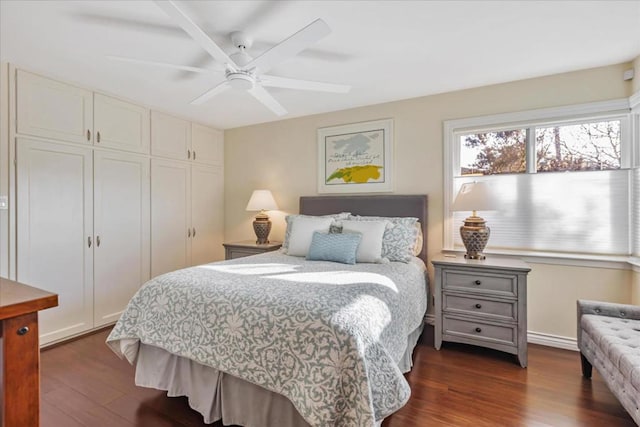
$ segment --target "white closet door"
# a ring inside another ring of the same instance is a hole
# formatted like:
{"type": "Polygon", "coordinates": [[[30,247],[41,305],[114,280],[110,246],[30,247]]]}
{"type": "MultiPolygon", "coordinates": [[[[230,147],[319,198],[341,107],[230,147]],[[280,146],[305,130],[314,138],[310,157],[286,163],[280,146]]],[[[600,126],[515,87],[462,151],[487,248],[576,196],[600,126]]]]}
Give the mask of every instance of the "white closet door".
{"type": "Polygon", "coordinates": [[[117,321],[128,302],[142,284],[150,278],[150,179],[149,175],[150,163],[149,158],[128,154],[95,150],[94,155],[94,233],[95,237],[94,260],[94,327],[117,321]]]}
{"type": "Polygon", "coordinates": [[[224,259],[223,240],[223,168],[215,167],[206,167],[193,165],[191,177],[191,211],[193,235],[192,236],[192,252],[191,265],[198,265],[224,259]]]}
{"type": "Polygon", "coordinates": [[[194,123],[192,125],[192,160],[201,163],[223,166],[224,161],[224,135],[222,131],[217,130],[194,123]]]}
{"type": "Polygon", "coordinates": [[[191,123],[187,121],[165,114],[153,111],[151,113],[151,154],[155,156],[165,157],[180,160],[188,160],[190,157],[191,141],[191,123]]]}
{"type": "Polygon", "coordinates": [[[94,116],[95,144],[99,146],[148,154],[150,143],[150,114],[149,109],[97,93],[94,96],[94,116]]]}
{"type": "Polygon", "coordinates": [[[93,328],[93,270],[92,154],[91,149],[19,138],[17,142],[17,280],[59,294],[59,306],[40,312],[40,343],[46,343],[93,328]]]}
{"type": "Polygon", "coordinates": [[[93,97],[92,92],[33,74],[17,70],[17,133],[78,143],[91,144],[93,125],[93,97]]]}
{"type": "Polygon", "coordinates": [[[152,159],[151,164],[151,277],[171,271],[184,268],[190,265],[191,254],[190,221],[191,217],[190,200],[190,174],[191,166],[187,163],[152,159]]]}

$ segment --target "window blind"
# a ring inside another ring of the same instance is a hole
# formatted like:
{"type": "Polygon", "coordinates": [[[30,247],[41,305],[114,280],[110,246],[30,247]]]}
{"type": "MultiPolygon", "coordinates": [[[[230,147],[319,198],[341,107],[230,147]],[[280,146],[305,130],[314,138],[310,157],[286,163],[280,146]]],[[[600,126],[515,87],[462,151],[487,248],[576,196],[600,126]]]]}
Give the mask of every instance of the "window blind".
{"type": "MultiPolygon", "coordinates": [[[[515,250],[615,255],[630,255],[630,184],[632,170],[609,170],[578,172],[496,175],[454,178],[453,199],[464,182],[483,181],[489,184],[499,200],[499,211],[478,212],[492,230],[487,249],[508,249],[515,250]]],[[[458,230],[470,212],[453,212],[453,240],[455,248],[464,249],[458,230]]],[[[636,185],[635,194],[635,212],[638,213],[640,189],[636,185]]],[[[635,250],[640,251],[640,236],[635,236],[635,250]]],[[[640,220],[636,214],[635,229],[639,230],[640,220]]],[[[637,169],[634,176],[637,182],[640,178],[640,173],[637,169]]]]}

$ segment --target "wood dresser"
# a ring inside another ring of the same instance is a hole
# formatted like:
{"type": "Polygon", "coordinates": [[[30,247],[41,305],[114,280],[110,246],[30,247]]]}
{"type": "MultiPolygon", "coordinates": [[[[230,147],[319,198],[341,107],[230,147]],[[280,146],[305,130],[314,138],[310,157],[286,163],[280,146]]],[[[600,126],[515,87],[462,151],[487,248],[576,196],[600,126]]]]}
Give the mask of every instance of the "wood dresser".
{"type": "Polygon", "coordinates": [[[499,350],[517,355],[521,367],[527,367],[527,275],[530,270],[529,266],[521,260],[489,256],[484,260],[466,260],[463,255],[452,256],[438,255],[431,261],[435,269],[435,327],[434,346],[439,350],[443,341],[449,341],[470,344],[499,350]]]}
{"type": "Polygon", "coordinates": [[[38,311],[58,305],[58,295],[16,282],[0,278],[0,335],[2,375],[0,379],[0,425],[7,427],[39,427],[40,384],[39,373],[39,363],[40,359],[38,325],[38,311]]]}

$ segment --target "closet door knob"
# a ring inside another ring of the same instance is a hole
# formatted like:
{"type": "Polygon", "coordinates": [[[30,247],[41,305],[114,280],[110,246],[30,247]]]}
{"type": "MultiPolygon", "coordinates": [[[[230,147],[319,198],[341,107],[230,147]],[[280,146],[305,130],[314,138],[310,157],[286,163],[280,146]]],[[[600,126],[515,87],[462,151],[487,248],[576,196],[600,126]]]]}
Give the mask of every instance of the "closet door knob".
{"type": "MultiPolygon", "coordinates": [[[[194,226],[192,236],[195,237],[196,235],[196,230],[194,226]]],[[[194,158],[195,160],[195,157],[194,158]]]]}
{"type": "Polygon", "coordinates": [[[191,230],[192,229],[188,228],[188,238],[192,237],[191,236],[191,230]]]}
{"type": "Polygon", "coordinates": [[[91,236],[89,236],[88,239],[88,247],[91,248],[92,242],[91,236]]]}
{"type": "Polygon", "coordinates": [[[91,139],[91,132],[88,128],[87,130],[87,134],[86,132],[87,137],[87,141],[90,141],[91,139]]]}
{"type": "Polygon", "coordinates": [[[188,150],[187,151],[188,157],[187,155],[188,159],[191,159],[191,152],[192,151],[188,150]]]}
{"type": "Polygon", "coordinates": [[[96,135],[97,141],[97,143],[100,143],[101,138],[99,130],[96,135]]]}
{"type": "Polygon", "coordinates": [[[100,236],[97,236],[96,239],[96,246],[99,247],[100,245],[100,236]]]}
{"type": "Polygon", "coordinates": [[[196,160],[196,153],[194,149],[193,154],[193,160],[196,160]]]}

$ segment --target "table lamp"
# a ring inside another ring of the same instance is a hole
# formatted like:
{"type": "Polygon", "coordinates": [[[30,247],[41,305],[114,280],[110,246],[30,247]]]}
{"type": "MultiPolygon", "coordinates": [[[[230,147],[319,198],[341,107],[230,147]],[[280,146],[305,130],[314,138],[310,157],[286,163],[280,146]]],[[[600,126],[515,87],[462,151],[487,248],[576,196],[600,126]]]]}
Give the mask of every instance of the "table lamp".
{"type": "Polygon", "coordinates": [[[472,215],[468,217],[464,220],[464,224],[460,228],[460,235],[467,251],[464,258],[471,259],[486,259],[485,255],[482,253],[488,241],[490,234],[490,228],[486,226],[485,220],[477,215],[475,211],[484,210],[495,210],[498,204],[496,199],[488,185],[482,182],[473,182],[463,184],[460,189],[452,206],[452,211],[472,211],[472,215]]]}
{"type": "Polygon", "coordinates": [[[261,190],[254,190],[246,207],[246,211],[260,211],[253,222],[253,226],[257,239],[255,244],[265,244],[269,243],[268,236],[271,230],[272,224],[268,216],[265,211],[270,210],[277,210],[278,208],[273,196],[269,190],[259,189],[261,190]]]}

